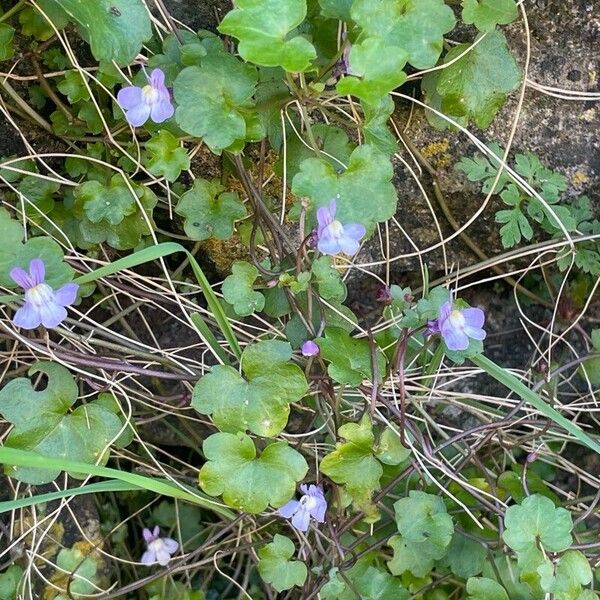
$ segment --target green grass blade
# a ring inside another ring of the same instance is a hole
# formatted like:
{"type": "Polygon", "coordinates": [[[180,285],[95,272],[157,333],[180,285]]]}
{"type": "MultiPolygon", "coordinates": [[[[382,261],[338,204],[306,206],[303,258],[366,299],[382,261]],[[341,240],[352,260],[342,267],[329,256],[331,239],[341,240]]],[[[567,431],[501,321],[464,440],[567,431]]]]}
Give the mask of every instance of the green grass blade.
{"type": "Polygon", "coordinates": [[[483,355],[478,355],[469,359],[474,363],[481,368],[491,376],[514,392],[527,402],[537,409],[545,416],[553,421],[565,429],[583,444],[600,454],[600,444],[595,441],[578,426],[566,418],[534,392],[524,385],[520,380],[507,370],[501,367],[483,355]]]}
{"type": "Polygon", "coordinates": [[[199,492],[181,488],[173,483],[162,479],[154,478],[115,469],[74,461],[53,458],[25,450],[10,448],[3,446],[0,450],[0,463],[7,465],[44,468],[55,468],[69,472],[114,479],[158,494],[186,501],[212,511],[228,520],[232,520],[236,517],[231,511],[210,498],[199,492]]]}

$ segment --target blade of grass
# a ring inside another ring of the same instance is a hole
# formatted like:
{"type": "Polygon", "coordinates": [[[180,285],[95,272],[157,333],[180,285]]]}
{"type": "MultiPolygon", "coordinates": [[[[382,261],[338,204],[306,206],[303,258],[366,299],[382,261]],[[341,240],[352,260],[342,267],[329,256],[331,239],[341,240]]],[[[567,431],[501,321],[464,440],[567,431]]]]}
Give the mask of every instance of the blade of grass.
{"type": "Polygon", "coordinates": [[[524,385],[520,380],[507,370],[501,367],[483,355],[479,355],[469,358],[473,363],[481,368],[491,376],[514,392],[527,402],[537,409],[545,416],[553,421],[565,429],[583,444],[600,454],[600,444],[594,440],[577,425],[566,418],[534,392],[524,385]]]}
{"type": "Polygon", "coordinates": [[[2,446],[0,450],[0,463],[7,465],[46,468],[57,468],[65,471],[114,479],[158,494],[186,501],[212,511],[229,520],[233,520],[235,516],[231,511],[198,491],[188,489],[184,489],[168,481],[110,468],[74,461],[43,456],[30,451],[2,446]]]}
{"type": "MultiPolygon", "coordinates": [[[[131,268],[179,252],[185,253],[189,258],[194,274],[205,297],[209,308],[216,322],[237,359],[241,358],[241,349],[234,332],[221,304],[197,261],[182,245],[174,242],[167,242],[145,248],[79,277],[74,280],[77,284],[81,285],[118,272],[122,270],[131,268]]],[[[214,337],[204,339],[216,356],[222,359],[223,350],[214,337]]],[[[203,336],[203,331],[198,332],[203,336]]]]}

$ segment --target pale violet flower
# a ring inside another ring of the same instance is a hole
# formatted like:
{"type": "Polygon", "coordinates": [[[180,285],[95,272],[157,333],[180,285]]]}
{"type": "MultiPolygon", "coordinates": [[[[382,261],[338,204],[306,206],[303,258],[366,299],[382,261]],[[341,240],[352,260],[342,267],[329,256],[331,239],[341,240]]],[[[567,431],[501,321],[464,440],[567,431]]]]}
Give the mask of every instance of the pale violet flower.
{"type": "Polygon", "coordinates": [[[143,536],[147,546],[147,550],[143,554],[141,558],[142,563],[149,566],[157,563],[162,566],[166,566],[174,553],[178,550],[179,546],[178,542],[170,538],[164,538],[160,537],[160,530],[159,526],[155,526],[152,532],[147,528],[143,528],[143,536]]]}
{"type": "Polygon", "coordinates": [[[482,329],[485,319],[484,312],[478,308],[453,308],[452,301],[448,301],[440,307],[440,315],[435,326],[430,322],[428,326],[435,333],[439,331],[449,350],[459,351],[468,349],[469,344],[469,338],[480,340],[486,339],[486,332],[482,329]]]}
{"type": "Polygon", "coordinates": [[[317,247],[322,254],[333,255],[341,253],[351,256],[357,253],[360,246],[359,241],[365,235],[366,231],[365,227],[360,224],[343,224],[335,218],[336,212],[336,201],[334,198],[327,207],[318,208],[317,215],[318,226],[317,231],[317,247]]]}
{"type": "Polygon", "coordinates": [[[311,517],[319,523],[325,522],[325,515],[327,508],[327,502],[320,486],[312,485],[307,486],[303,484],[300,488],[303,494],[300,500],[291,500],[278,510],[278,514],[283,517],[291,520],[293,526],[300,531],[306,532],[308,529],[311,517]]]}
{"type": "Polygon", "coordinates": [[[303,343],[301,347],[301,352],[303,356],[308,357],[312,357],[318,355],[320,350],[318,345],[312,340],[308,340],[303,343]]]}
{"type": "Polygon", "coordinates": [[[13,322],[16,326],[26,329],[33,329],[41,325],[47,328],[53,328],[60,324],[68,315],[65,307],[72,305],[76,298],[79,287],[76,283],[67,283],[57,290],[53,290],[45,281],[45,265],[42,259],[36,258],[29,263],[29,274],[17,266],[10,271],[10,277],[25,290],[25,304],[16,311],[13,322]]]}
{"type": "Polygon", "coordinates": [[[150,73],[147,85],[143,87],[133,86],[126,86],[119,91],[117,97],[118,104],[125,112],[126,121],[135,127],[143,125],[149,118],[156,123],[161,123],[170,118],[174,113],[174,108],[172,104],[169,91],[165,85],[165,75],[161,69],[157,68],[150,73]]]}

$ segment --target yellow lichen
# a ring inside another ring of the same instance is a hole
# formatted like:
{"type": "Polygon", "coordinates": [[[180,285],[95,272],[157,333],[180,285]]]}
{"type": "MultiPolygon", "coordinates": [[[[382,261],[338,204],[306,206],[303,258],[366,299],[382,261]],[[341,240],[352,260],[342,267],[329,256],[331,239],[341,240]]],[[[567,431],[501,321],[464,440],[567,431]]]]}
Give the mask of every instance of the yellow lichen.
{"type": "Polygon", "coordinates": [[[588,175],[584,172],[578,169],[571,177],[571,181],[573,186],[577,188],[582,186],[587,183],[589,179],[588,175]]]}
{"type": "Polygon", "coordinates": [[[439,141],[433,142],[424,147],[420,150],[423,157],[430,160],[433,167],[437,169],[447,167],[452,161],[452,156],[448,153],[449,145],[449,139],[445,139],[439,141]]]}

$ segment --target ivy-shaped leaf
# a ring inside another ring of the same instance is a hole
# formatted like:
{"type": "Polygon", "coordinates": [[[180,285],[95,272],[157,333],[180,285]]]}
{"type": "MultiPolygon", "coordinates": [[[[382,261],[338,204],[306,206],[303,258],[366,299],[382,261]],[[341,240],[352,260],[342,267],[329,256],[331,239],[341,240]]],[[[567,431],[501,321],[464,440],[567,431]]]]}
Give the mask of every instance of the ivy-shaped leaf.
{"type": "MultiPolygon", "coordinates": [[[[29,374],[44,373],[48,378],[47,387],[37,393],[28,378],[17,378],[8,383],[0,392],[0,414],[14,426],[4,443],[8,447],[29,450],[45,456],[95,464],[106,464],[109,452],[102,452],[121,429],[122,423],[115,414],[96,402],[89,402],[69,411],[77,400],[78,392],[77,385],[66,368],[56,363],[46,362],[37,362],[29,369],[29,374]]],[[[37,485],[53,481],[60,473],[59,469],[24,468],[5,465],[5,472],[21,481],[37,485]]]]}
{"type": "Polygon", "coordinates": [[[593,578],[593,574],[588,560],[584,554],[578,551],[569,550],[561,556],[556,567],[549,562],[544,564],[539,570],[540,576],[540,584],[543,590],[555,600],[567,600],[578,599],[581,592],[583,591],[582,586],[590,584],[593,578]]]}
{"type": "Polygon", "coordinates": [[[3,243],[0,247],[0,285],[12,289],[18,287],[9,274],[11,269],[16,266],[28,270],[30,261],[34,258],[43,258],[46,268],[46,276],[45,280],[52,288],[56,289],[73,280],[75,272],[64,260],[64,254],[59,244],[49,237],[38,237],[30,238],[26,243],[22,243],[24,233],[22,227],[16,220],[12,219],[6,209],[0,207],[0,230],[3,236],[3,243]]]}
{"type": "Polygon", "coordinates": [[[537,493],[524,499],[520,505],[513,505],[507,509],[504,520],[506,529],[503,534],[503,539],[509,547],[518,552],[526,549],[530,546],[539,543],[549,552],[560,552],[566,550],[572,543],[571,532],[573,528],[571,513],[566,509],[561,507],[557,508],[551,500],[537,493]]]}
{"type": "Polygon", "coordinates": [[[392,217],[395,213],[397,200],[396,191],[391,181],[393,174],[393,168],[389,158],[370,145],[361,145],[353,151],[346,171],[339,176],[329,162],[322,159],[312,158],[303,161],[300,172],[293,179],[292,190],[295,195],[308,197],[311,201],[310,210],[311,225],[316,223],[316,209],[330,204],[331,199],[336,198],[337,207],[336,218],[343,223],[360,223],[369,228],[392,217]]]}
{"type": "Polygon", "coordinates": [[[482,577],[472,577],[468,579],[466,587],[468,596],[466,600],[509,600],[509,597],[503,587],[494,580],[482,577]]]}
{"type": "Polygon", "coordinates": [[[240,200],[238,194],[234,192],[225,192],[224,186],[216,179],[209,181],[198,177],[194,182],[193,187],[183,195],[177,205],[175,212],[184,217],[184,229],[190,240],[204,240],[212,237],[221,240],[227,240],[232,236],[235,222],[245,217],[247,213],[244,203],[240,200]]]}
{"type": "Polygon", "coordinates": [[[400,534],[389,539],[389,545],[394,549],[394,558],[388,562],[388,566],[393,575],[399,575],[409,570],[415,577],[424,577],[433,567],[434,561],[440,559],[444,556],[453,536],[454,528],[452,518],[447,512],[443,500],[439,497],[421,491],[411,490],[408,497],[400,499],[394,503],[397,527],[400,534]]]}
{"type": "Polygon", "coordinates": [[[308,70],[311,61],[316,57],[316,52],[310,41],[299,35],[289,34],[305,20],[307,9],[306,0],[287,0],[283,3],[279,0],[238,0],[235,4],[236,8],[225,15],[218,30],[227,35],[231,35],[239,40],[238,51],[245,60],[260,65],[271,67],[279,66],[290,72],[298,72],[308,70]]]}
{"type": "Polygon", "coordinates": [[[44,214],[50,213],[54,207],[55,203],[55,194],[60,190],[60,184],[53,181],[49,181],[33,175],[28,175],[23,178],[17,186],[17,190],[22,194],[25,199],[25,208],[26,214],[36,222],[40,220],[40,216],[39,211],[44,214]]]}
{"type": "Polygon", "coordinates": [[[517,89],[521,80],[521,72],[508,47],[505,36],[499,30],[488,34],[473,49],[467,44],[461,44],[452,48],[445,56],[444,63],[454,62],[439,72],[435,91],[442,97],[441,107],[443,111],[451,116],[466,117],[473,120],[479,128],[484,129],[490,125],[499,109],[503,106],[508,94],[517,89]],[[457,60],[458,56],[465,54],[457,60]]]}
{"type": "Polygon", "coordinates": [[[232,266],[232,274],[227,277],[223,282],[222,287],[222,291],[225,301],[232,305],[236,313],[240,316],[248,316],[260,311],[264,308],[265,302],[265,298],[262,293],[253,290],[253,286],[259,274],[258,269],[249,263],[242,261],[236,261],[232,266]]]}
{"type": "Polygon", "coordinates": [[[344,77],[337,85],[338,93],[344,95],[353,95],[370,103],[374,104],[390,92],[399,87],[406,81],[407,75],[403,70],[409,58],[408,53],[401,47],[389,47],[383,38],[369,37],[362,42],[352,46],[349,57],[350,67],[349,76],[344,77]]]}
{"type": "Polygon", "coordinates": [[[326,475],[336,483],[344,486],[358,508],[368,513],[371,517],[376,518],[377,511],[371,502],[372,493],[379,488],[379,484],[384,468],[374,455],[375,438],[370,417],[366,413],[359,423],[347,423],[341,426],[338,431],[338,436],[346,441],[335,444],[337,448],[323,458],[320,465],[321,472],[326,475]]]}
{"type": "Polygon", "coordinates": [[[402,445],[399,434],[389,427],[386,427],[380,436],[379,441],[375,449],[375,454],[379,461],[387,465],[397,465],[408,459],[411,453],[411,450],[402,445]]]}
{"type": "Polygon", "coordinates": [[[0,600],[13,600],[17,598],[19,583],[23,575],[23,569],[17,565],[10,565],[4,572],[0,573],[0,600]]]}
{"type": "Polygon", "coordinates": [[[319,295],[326,300],[333,300],[344,301],[346,297],[346,287],[342,280],[341,276],[338,270],[333,267],[333,259],[329,256],[321,256],[312,263],[311,269],[314,280],[318,288],[319,295]]]}
{"type": "Polygon", "coordinates": [[[19,21],[21,24],[22,35],[35,37],[38,41],[46,41],[52,37],[55,33],[54,27],[59,30],[64,28],[68,22],[68,16],[55,0],[40,0],[36,3],[40,8],[44,14],[32,7],[27,7],[19,13],[19,21]]]}
{"type": "Polygon", "coordinates": [[[360,595],[361,600],[409,600],[411,595],[403,586],[401,580],[369,564],[363,560],[359,560],[356,565],[344,572],[344,579],[340,576],[338,568],[331,569],[329,575],[330,579],[321,590],[321,600],[355,600],[357,591],[360,595]],[[352,587],[348,586],[349,581],[352,587]]]}
{"type": "Polygon", "coordinates": [[[98,181],[87,181],[75,189],[72,213],[79,221],[80,232],[86,243],[93,244],[106,243],[119,250],[131,249],[139,244],[143,236],[151,233],[148,223],[153,226],[152,212],[159,200],[147,186],[139,186],[131,182],[127,183],[120,174],[115,174],[105,186],[98,181]],[[144,211],[140,210],[140,204],[144,211]]]}
{"type": "Polygon", "coordinates": [[[190,158],[184,148],[180,146],[179,140],[167,130],[163,129],[146,142],[146,148],[149,153],[148,161],[147,165],[150,172],[155,175],[165,177],[168,181],[172,182],[176,181],[182,171],[189,169],[190,165],[190,158]]]}
{"type": "Polygon", "coordinates": [[[254,514],[264,511],[269,505],[277,509],[290,500],[295,493],[297,483],[304,478],[308,470],[308,466],[301,454],[289,447],[286,442],[277,442],[267,445],[258,459],[252,438],[244,434],[216,433],[206,439],[203,444],[203,452],[207,461],[200,470],[199,483],[204,492],[212,496],[222,495],[224,501],[228,506],[254,514]]]}
{"type": "Polygon", "coordinates": [[[90,100],[89,92],[83,81],[81,72],[74,70],[69,70],[57,84],[58,89],[63,95],[67,96],[69,103],[73,104],[82,100],[90,100]]]}
{"type": "Polygon", "coordinates": [[[99,60],[115,61],[120,64],[129,64],[140,51],[143,43],[151,38],[152,33],[150,15],[142,0],[96,0],[89,2],[78,0],[49,0],[62,9],[78,24],[82,36],[89,42],[94,57],[99,60]]]}
{"type": "Polygon", "coordinates": [[[384,2],[377,0],[355,0],[352,6],[351,13],[352,18],[362,29],[364,37],[379,37],[383,42],[383,53],[394,53],[398,47],[408,54],[408,62],[417,69],[425,69],[433,67],[437,62],[443,49],[443,36],[454,28],[456,21],[452,10],[441,0],[392,0],[384,2]]]}
{"type": "Polygon", "coordinates": [[[487,553],[484,545],[463,535],[457,531],[453,536],[445,557],[443,562],[449,566],[453,574],[462,579],[466,579],[479,575],[482,571],[486,561],[487,553]]]}
{"type": "Polygon", "coordinates": [[[188,134],[202,138],[211,149],[217,153],[248,137],[247,111],[253,107],[252,97],[255,91],[257,80],[257,72],[255,67],[241,62],[234,56],[211,45],[209,53],[202,59],[201,66],[186,67],[177,77],[174,84],[174,95],[177,103],[176,116],[177,123],[188,134]]]}
{"type": "Polygon", "coordinates": [[[306,566],[302,561],[290,560],[295,552],[295,547],[293,542],[288,538],[279,534],[275,534],[273,541],[258,550],[259,561],[258,564],[258,570],[261,577],[265,582],[270,583],[278,593],[290,589],[295,586],[299,587],[303,585],[308,574],[306,566]]]}
{"type": "Polygon", "coordinates": [[[71,549],[64,548],[59,551],[56,562],[57,568],[56,574],[52,578],[52,582],[55,586],[69,594],[68,596],[60,595],[55,598],[58,600],[67,600],[68,597],[73,598],[78,598],[93,594],[98,588],[98,575],[97,577],[98,564],[95,559],[85,554],[75,546],[71,549]]]}
{"type": "Polygon", "coordinates": [[[0,23],[0,61],[8,60],[13,56],[14,50],[13,45],[13,41],[15,29],[9,25],[5,23],[0,23]]]}
{"type": "Polygon", "coordinates": [[[490,32],[495,29],[496,25],[505,25],[511,23],[517,18],[518,14],[517,6],[515,0],[463,0],[463,10],[462,14],[463,20],[466,24],[474,24],[481,32],[490,32]]]}
{"type": "Polygon", "coordinates": [[[325,337],[318,338],[316,341],[320,348],[323,359],[329,362],[328,373],[333,379],[339,383],[355,387],[359,386],[365,379],[381,381],[385,371],[386,363],[385,354],[376,346],[372,347],[368,339],[356,339],[343,329],[328,326],[324,331],[325,337]],[[373,373],[373,355],[375,355],[377,369],[377,373],[373,373]]]}
{"type": "Polygon", "coordinates": [[[272,437],[277,435],[286,427],[290,409],[290,403],[299,401],[309,391],[304,372],[296,365],[291,363],[292,347],[285,341],[267,340],[247,347],[242,354],[241,367],[247,379],[241,376],[236,369],[223,365],[214,366],[209,373],[203,376],[195,386],[192,398],[192,406],[202,414],[211,414],[216,426],[223,431],[235,433],[248,430],[258,435],[272,437]]]}

